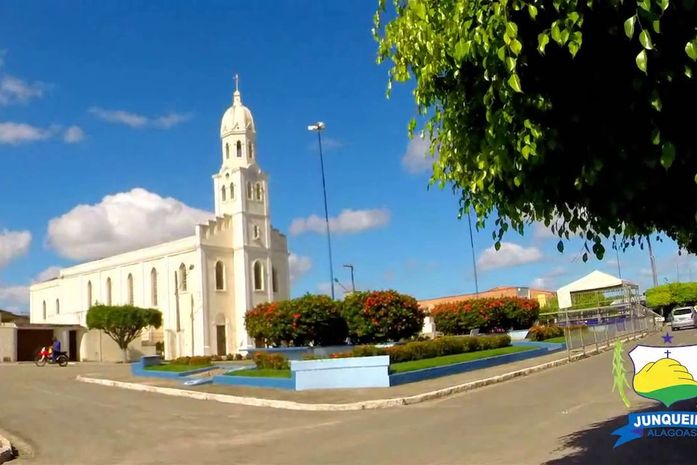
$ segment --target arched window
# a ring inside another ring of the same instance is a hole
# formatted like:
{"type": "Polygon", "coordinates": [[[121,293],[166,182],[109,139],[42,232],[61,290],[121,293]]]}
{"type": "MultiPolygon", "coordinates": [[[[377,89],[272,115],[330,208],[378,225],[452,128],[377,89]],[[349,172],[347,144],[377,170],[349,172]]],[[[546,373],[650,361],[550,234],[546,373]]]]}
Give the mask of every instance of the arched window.
{"type": "Polygon", "coordinates": [[[252,141],[248,142],[248,158],[251,159],[253,158],[252,147],[252,143],[250,142],[252,141]]]}
{"type": "Polygon", "coordinates": [[[234,183],[230,183],[229,190],[230,188],[230,199],[234,199],[234,183]]]}
{"type": "Polygon", "coordinates": [[[276,267],[272,267],[272,288],[273,292],[278,292],[278,281],[277,272],[275,268],[276,267]]]}
{"type": "Polygon", "coordinates": [[[247,197],[248,199],[252,199],[253,197],[253,189],[252,184],[251,182],[247,182],[247,197]]]}
{"type": "Polygon", "coordinates": [[[215,272],[216,290],[225,290],[224,281],[224,265],[222,261],[217,261],[215,268],[215,272]]]}
{"type": "Polygon", "coordinates": [[[179,290],[182,291],[186,291],[187,289],[187,273],[185,264],[182,263],[179,268],[179,290]]]}
{"type": "Polygon", "coordinates": [[[242,145],[240,141],[237,141],[236,148],[237,153],[237,157],[242,157],[242,145]]]}
{"type": "Polygon", "coordinates": [[[222,196],[222,200],[225,201],[226,201],[226,187],[224,186],[223,185],[221,190],[222,196]]]}
{"type": "Polygon", "coordinates": [[[134,303],[134,299],[133,278],[132,274],[129,273],[128,277],[127,278],[127,304],[129,305],[133,305],[134,303]]]}
{"type": "Polygon", "coordinates": [[[92,306],[92,286],[91,281],[88,281],[87,288],[87,303],[88,308],[91,308],[92,306]]]}
{"type": "Polygon", "coordinates": [[[154,267],[151,271],[151,305],[156,306],[158,305],[158,299],[157,272],[155,268],[154,267]]]}
{"type": "Polygon", "coordinates": [[[253,238],[256,240],[260,239],[260,229],[258,225],[254,225],[253,228],[253,238]]]}
{"type": "Polygon", "coordinates": [[[46,302],[44,299],[42,306],[42,311],[43,319],[46,320],[47,314],[46,302]]]}
{"type": "Polygon", "coordinates": [[[263,192],[261,183],[256,183],[255,187],[256,199],[256,200],[261,201],[263,198],[263,192]]]}
{"type": "Polygon", "coordinates": [[[225,147],[225,155],[226,159],[229,159],[229,143],[226,142],[225,147]]]}
{"type": "Polygon", "coordinates": [[[111,278],[107,278],[106,283],[106,305],[111,305],[112,303],[112,285],[111,278]]]}
{"type": "Polygon", "coordinates": [[[253,266],[254,288],[255,291],[263,291],[264,289],[263,270],[263,266],[260,261],[256,261],[253,266]]]}
{"type": "Polygon", "coordinates": [[[56,307],[56,315],[59,315],[60,313],[60,304],[59,299],[56,299],[55,305],[56,307]]]}

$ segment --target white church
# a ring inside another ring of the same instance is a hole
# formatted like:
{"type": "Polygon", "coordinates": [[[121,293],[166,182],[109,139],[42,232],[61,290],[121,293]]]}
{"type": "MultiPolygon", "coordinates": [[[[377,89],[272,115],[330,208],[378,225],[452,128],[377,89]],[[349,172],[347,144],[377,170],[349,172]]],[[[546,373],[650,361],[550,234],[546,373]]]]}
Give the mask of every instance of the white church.
{"type": "MultiPolygon", "coordinates": [[[[158,331],[144,331],[144,339],[163,340],[166,359],[182,356],[239,353],[255,345],[245,331],[244,318],[246,311],[263,302],[288,299],[290,294],[289,261],[286,237],[270,225],[267,175],[257,165],[256,132],[252,112],[242,104],[240,92],[236,87],[232,104],[223,114],[220,131],[222,160],[220,171],[213,175],[215,215],[207,224],[195,225],[191,236],[62,269],[57,278],[32,285],[30,291],[30,320],[32,324],[55,325],[54,334],[61,339],[63,350],[73,349],[77,360],[114,361],[121,359],[115,342],[100,331],[89,331],[86,327],[87,310],[94,304],[120,305],[125,304],[159,309],[163,315],[163,327],[158,331]]],[[[132,358],[143,352],[141,339],[132,344],[132,358]]]]}

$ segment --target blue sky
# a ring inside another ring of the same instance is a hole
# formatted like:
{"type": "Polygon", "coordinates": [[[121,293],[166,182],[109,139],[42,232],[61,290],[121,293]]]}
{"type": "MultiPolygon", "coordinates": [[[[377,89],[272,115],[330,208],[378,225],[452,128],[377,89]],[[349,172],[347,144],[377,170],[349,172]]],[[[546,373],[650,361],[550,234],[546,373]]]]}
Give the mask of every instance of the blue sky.
{"type": "MultiPolygon", "coordinates": [[[[325,155],[329,213],[334,220],[333,249],[336,275],[345,286],[351,286],[345,263],[354,264],[357,288],[392,288],[423,298],[475,291],[467,223],[457,219],[457,200],[449,190],[428,189],[428,163],[423,163],[423,146],[407,140],[406,124],[415,111],[408,84],[396,86],[390,100],[385,98],[387,67],[376,65],[376,45],[370,33],[376,1],[327,2],[321,1],[49,2],[3,1],[0,27],[0,308],[26,309],[27,285],[63,266],[142,244],[188,234],[194,221],[213,209],[212,176],[219,168],[219,120],[232,99],[234,73],[239,73],[243,101],[252,111],[256,122],[259,164],[269,174],[272,224],[288,235],[294,270],[293,296],[329,289],[326,239],[311,216],[324,217],[316,139],[305,127],[318,119],[326,122],[325,155]],[[159,226],[145,234],[141,229],[146,219],[159,226]]],[[[490,229],[474,234],[480,289],[503,285],[558,287],[596,268],[617,274],[614,250],[603,261],[579,259],[580,242],[572,241],[563,255],[556,251],[556,241],[542,228],[532,226],[524,236],[508,234],[502,252],[493,255],[490,229]]],[[[693,255],[678,257],[675,243],[667,240],[655,246],[660,282],[688,279],[697,268],[693,255]]],[[[638,248],[619,255],[623,277],[650,286],[648,253],[638,248]]]]}

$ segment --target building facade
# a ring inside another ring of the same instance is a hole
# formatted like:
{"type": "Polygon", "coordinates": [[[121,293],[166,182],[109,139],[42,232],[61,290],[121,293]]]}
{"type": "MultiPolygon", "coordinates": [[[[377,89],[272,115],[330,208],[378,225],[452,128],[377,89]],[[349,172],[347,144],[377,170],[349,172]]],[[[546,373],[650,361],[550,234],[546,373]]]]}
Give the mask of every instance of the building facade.
{"type": "MultiPolygon", "coordinates": [[[[244,314],[258,303],[290,298],[290,286],[287,241],[285,236],[271,226],[267,177],[257,164],[256,131],[251,111],[242,104],[240,92],[236,88],[232,104],[224,113],[221,123],[221,168],[213,177],[215,216],[205,224],[195,225],[192,236],[62,269],[57,278],[32,285],[30,291],[30,320],[35,324],[79,325],[77,348],[81,360],[104,360],[113,358],[111,347],[107,358],[105,346],[113,342],[99,332],[86,330],[86,316],[89,308],[96,303],[111,305],[128,304],[159,309],[163,315],[163,328],[159,331],[144,331],[143,338],[163,340],[166,359],[181,356],[239,353],[255,345],[244,329],[244,314]]],[[[138,355],[140,342],[136,341],[133,348],[134,357],[138,355]]]]}

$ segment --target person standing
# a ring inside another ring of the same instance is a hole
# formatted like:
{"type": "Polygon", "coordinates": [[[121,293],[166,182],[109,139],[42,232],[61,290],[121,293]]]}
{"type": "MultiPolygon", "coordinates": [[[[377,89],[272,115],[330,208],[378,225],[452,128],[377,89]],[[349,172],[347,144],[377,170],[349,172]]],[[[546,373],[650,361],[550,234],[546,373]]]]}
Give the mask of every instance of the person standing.
{"type": "Polygon", "coordinates": [[[60,341],[56,338],[54,336],[53,340],[52,349],[52,358],[54,362],[56,361],[61,349],[61,345],[60,341]]]}

